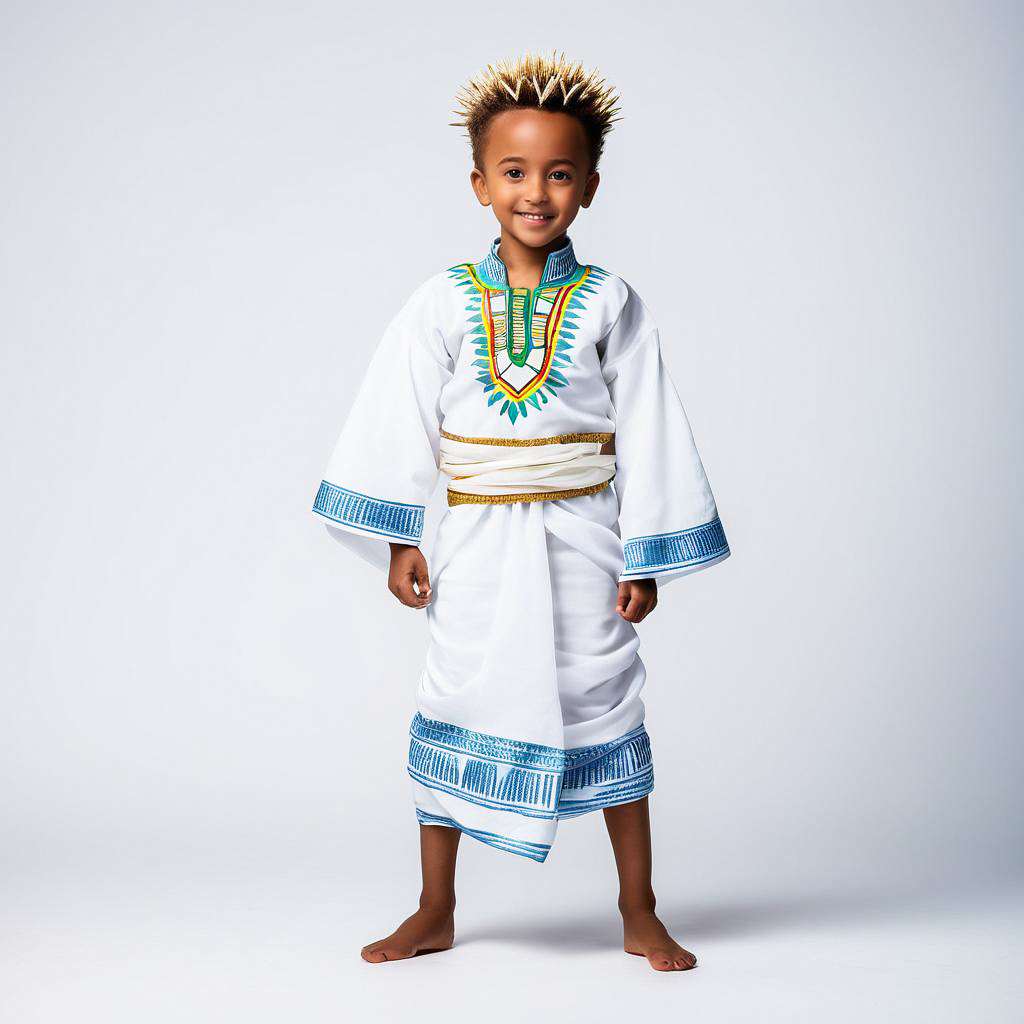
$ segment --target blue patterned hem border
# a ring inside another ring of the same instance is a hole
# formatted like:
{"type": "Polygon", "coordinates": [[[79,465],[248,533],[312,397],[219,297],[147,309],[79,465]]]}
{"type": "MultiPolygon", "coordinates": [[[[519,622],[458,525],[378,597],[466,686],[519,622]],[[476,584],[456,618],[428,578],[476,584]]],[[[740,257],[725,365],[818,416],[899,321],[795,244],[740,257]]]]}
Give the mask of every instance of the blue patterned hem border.
{"type": "Polygon", "coordinates": [[[534,818],[559,819],[643,796],[654,785],[650,740],[643,722],[615,740],[583,747],[563,749],[472,731],[450,723],[427,719],[417,712],[411,724],[407,771],[413,779],[428,788],[451,795],[485,808],[534,818]]]}
{"type": "Polygon", "coordinates": [[[425,506],[391,501],[366,495],[322,480],[313,507],[314,512],[332,521],[405,543],[414,543],[421,540],[424,522],[425,506]]]}
{"type": "Polygon", "coordinates": [[[624,568],[620,578],[626,578],[671,570],[694,567],[723,557],[729,553],[729,547],[720,518],[716,517],[708,523],[687,530],[630,538],[624,544],[624,568]]]}
{"type": "MultiPolygon", "coordinates": [[[[622,752],[631,741],[638,741],[641,745],[646,744],[646,749],[649,757],[649,738],[646,731],[645,725],[642,723],[617,739],[600,744],[566,749],[565,753],[567,769],[575,770],[578,778],[585,767],[597,761],[606,766],[609,762],[609,755],[614,751],[622,752]]],[[[573,785],[570,779],[566,784],[573,785]]]]}
{"type": "Polygon", "coordinates": [[[627,785],[609,788],[590,798],[577,800],[563,798],[559,803],[558,819],[566,819],[604,808],[641,799],[653,791],[654,783],[653,767],[649,767],[647,771],[627,785]]]}
{"type": "Polygon", "coordinates": [[[446,722],[426,718],[417,712],[413,719],[411,729],[412,735],[434,746],[477,755],[521,767],[560,770],[564,767],[566,751],[559,748],[477,732],[446,722]]]}
{"type": "Polygon", "coordinates": [[[475,839],[504,851],[514,853],[538,862],[543,862],[552,848],[549,844],[542,844],[513,839],[494,833],[470,828],[457,822],[453,819],[432,814],[416,808],[416,815],[419,823],[427,825],[438,825],[455,828],[475,839]]]}
{"type": "Polygon", "coordinates": [[[481,795],[471,795],[453,785],[440,781],[409,766],[407,770],[411,778],[428,788],[450,794],[485,808],[534,818],[551,819],[557,816],[544,808],[536,809],[513,804],[507,801],[493,800],[481,795]]]}

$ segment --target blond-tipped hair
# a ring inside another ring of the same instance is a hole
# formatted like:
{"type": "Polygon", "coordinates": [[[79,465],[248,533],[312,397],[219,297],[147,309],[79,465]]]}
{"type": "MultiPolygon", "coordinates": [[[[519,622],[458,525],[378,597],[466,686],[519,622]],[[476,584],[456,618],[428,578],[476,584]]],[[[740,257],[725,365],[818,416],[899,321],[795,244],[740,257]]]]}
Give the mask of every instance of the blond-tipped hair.
{"type": "Polygon", "coordinates": [[[491,65],[459,90],[456,99],[459,106],[454,112],[462,119],[449,125],[467,128],[475,166],[482,167],[483,149],[488,126],[493,117],[506,110],[525,108],[564,112],[578,118],[585,130],[590,144],[592,169],[596,168],[603,150],[605,137],[618,116],[617,96],[594,71],[587,72],[580,63],[568,64],[563,53],[556,58],[553,53],[551,58],[529,55],[491,65]]]}

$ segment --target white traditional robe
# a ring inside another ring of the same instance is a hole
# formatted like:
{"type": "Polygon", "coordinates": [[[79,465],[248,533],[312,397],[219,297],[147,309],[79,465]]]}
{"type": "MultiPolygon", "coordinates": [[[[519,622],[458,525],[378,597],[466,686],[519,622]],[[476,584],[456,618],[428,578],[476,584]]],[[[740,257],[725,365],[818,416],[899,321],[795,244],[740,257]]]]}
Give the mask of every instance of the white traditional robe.
{"type": "Polygon", "coordinates": [[[453,827],[498,848],[543,862],[560,819],[640,798],[653,789],[653,764],[640,693],[646,678],[635,627],[615,612],[618,581],[656,578],[660,585],[728,557],[728,546],[683,407],[662,357],[657,327],[646,305],[624,280],[598,266],[579,264],[569,238],[563,248],[548,255],[539,288],[510,288],[496,238],[483,261],[456,265],[423,281],[386,328],[344,425],[313,506],[337,540],[386,571],[392,542],[421,543],[426,505],[445,466],[450,501],[427,559],[433,597],[426,610],[431,639],[417,692],[407,767],[419,822],[453,827]],[[598,453],[598,442],[614,435],[614,459],[598,453]]]}

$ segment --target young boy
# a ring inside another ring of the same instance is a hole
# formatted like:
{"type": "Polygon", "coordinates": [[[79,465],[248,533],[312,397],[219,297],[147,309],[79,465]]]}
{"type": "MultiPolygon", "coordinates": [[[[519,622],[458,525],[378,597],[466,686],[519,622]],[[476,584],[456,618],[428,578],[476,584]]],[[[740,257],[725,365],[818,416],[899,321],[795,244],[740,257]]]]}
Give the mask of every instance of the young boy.
{"type": "Polygon", "coordinates": [[[602,145],[618,107],[604,82],[562,58],[525,57],[489,70],[462,90],[460,111],[473,148],[471,183],[479,203],[491,208],[502,229],[481,261],[456,264],[420,284],[384,332],[339,438],[314,506],[337,540],[389,573],[388,588],[406,606],[426,609],[431,640],[416,697],[408,763],[420,833],[423,885],[419,908],[388,937],[362,948],[363,959],[376,963],[448,948],[454,943],[455,858],[462,833],[496,848],[543,863],[561,819],[602,809],[617,864],[625,951],[644,956],[656,970],[686,970],[697,960],[673,939],[655,913],[647,795],[653,790],[652,758],[640,692],[646,679],[635,626],[656,606],[658,585],[726,558],[729,549],[683,407],[662,359],[657,328],[646,306],[626,281],[595,265],[579,263],[566,229],[595,196],[602,145]],[[429,567],[420,548],[424,511],[441,470],[448,476],[447,509],[438,529],[429,567]]]}

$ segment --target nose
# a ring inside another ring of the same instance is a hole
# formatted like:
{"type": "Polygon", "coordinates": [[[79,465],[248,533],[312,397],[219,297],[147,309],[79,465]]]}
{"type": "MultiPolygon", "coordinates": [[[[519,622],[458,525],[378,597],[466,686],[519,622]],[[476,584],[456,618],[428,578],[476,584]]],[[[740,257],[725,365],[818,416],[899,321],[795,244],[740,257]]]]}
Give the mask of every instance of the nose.
{"type": "Polygon", "coordinates": [[[543,178],[539,178],[534,176],[528,186],[526,191],[528,200],[536,205],[541,206],[546,202],[546,184],[543,178]]]}

